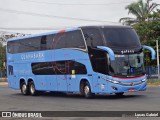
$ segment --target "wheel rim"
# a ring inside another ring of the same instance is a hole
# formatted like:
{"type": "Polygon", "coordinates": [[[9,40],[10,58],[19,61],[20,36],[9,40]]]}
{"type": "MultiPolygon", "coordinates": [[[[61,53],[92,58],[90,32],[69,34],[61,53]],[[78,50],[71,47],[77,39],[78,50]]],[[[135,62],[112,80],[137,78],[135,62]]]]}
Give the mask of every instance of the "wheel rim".
{"type": "Polygon", "coordinates": [[[25,94],[26,94],[26,91],[27,87],[24,83],[22,86],[22,93],[25,94]]]}
{"type": "Polygon", "coordinates": [[[88,94],[90,90],[89,86],[85,86],[84,91],[85,95],[89,95],[88,94]]]}
{"type": "Polygon", "coordinates": [[[33,86],[32,84],[30,88],[31,94],[34,94],[35,90],[34,84],[33,86]]]}

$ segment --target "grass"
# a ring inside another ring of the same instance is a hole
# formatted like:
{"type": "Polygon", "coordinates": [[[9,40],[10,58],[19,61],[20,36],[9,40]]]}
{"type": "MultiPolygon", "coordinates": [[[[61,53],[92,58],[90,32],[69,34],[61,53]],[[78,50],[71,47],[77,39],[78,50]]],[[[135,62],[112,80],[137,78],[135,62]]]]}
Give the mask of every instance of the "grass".
{"type": "Polygon", "coordinates": [[[160,79],[148,79],[148,85],[160,85],[160,79]]]}

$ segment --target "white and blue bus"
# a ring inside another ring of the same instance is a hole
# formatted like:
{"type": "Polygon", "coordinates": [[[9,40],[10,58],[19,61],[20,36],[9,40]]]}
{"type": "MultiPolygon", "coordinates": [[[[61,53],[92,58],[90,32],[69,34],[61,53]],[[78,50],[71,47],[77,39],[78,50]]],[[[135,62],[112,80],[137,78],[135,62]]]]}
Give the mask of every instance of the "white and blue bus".
{"type": "Polygon", "coordinates": [[[41,91],[54,91],[75,93],[79,93],[83,95],[87,98],[91,98],[97,94],[111,94],[122,95],[127,92],[140,91],[146,90],[147,81],[145,73],[144,64],[144,58],[143,49],[147,49],[151,51],[151,55],[152,59],[155,59],[156,53],[151,47],[147,46],[141,45],[140,41],[136,33],[133,28],[125,26],[85,26],[81,27],[71,28],[68,29],[42,34],[28,36],[17,38],[10,39],[7,43],[7,66],[8,84],[9,88],[21,90],[22,94],[27,95],[35,95],[41,91]]]}

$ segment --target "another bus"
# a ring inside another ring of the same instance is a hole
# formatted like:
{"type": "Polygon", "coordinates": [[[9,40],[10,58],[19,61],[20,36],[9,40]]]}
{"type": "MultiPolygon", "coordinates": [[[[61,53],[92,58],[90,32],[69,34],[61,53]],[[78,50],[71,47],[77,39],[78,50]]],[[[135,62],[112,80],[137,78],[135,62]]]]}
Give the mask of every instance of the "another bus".
{"type": "Polygon", "coordinates": [[[152,59],[155,59],[156,53],[151,47],[147,46],[141,45],[140,41],[135,31],[132,27],[124,26],[82,26],[84,27],[69,28],[64,30],[56,31],[48,33],[15,38],[8,40],[7,45],[7,66],[8,84],[9,88],[21,90],[22,94],[27,95],[35,95],[41,91],[53,91],[75,93],[79,93],[83,95],[87,98],[91,98],[97,94],[111,94],[122,95],[127,92],[145,91],[147,87],[147,81],[145,73],[144,64],[144,56],[143,49],[147,49],[151,51],[151,55],[152,59]]]}

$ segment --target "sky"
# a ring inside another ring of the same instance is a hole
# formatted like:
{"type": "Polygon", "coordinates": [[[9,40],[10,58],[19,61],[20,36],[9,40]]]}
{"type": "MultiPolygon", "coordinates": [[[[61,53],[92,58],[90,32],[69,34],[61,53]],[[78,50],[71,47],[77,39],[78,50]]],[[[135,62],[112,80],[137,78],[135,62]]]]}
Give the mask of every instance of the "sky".
{"type": "MultiPolygon", "coordinates": [[[[30,33],[30,34],[43,32],[50,31],[67,27],[71,27],[85,25],[92,25],[99,24],[103,25],[118,24],[120,18],[125,17],[134,17],[130,15],[128,15],[128,10],[125,10],[125,6],[126,6],[133,2],[138,0],[0,0],[0,31],[14,32],[25,33],[30,33]]],[[[160,3],[160,0],[152,0],[152,2],[160,3]]]]}

